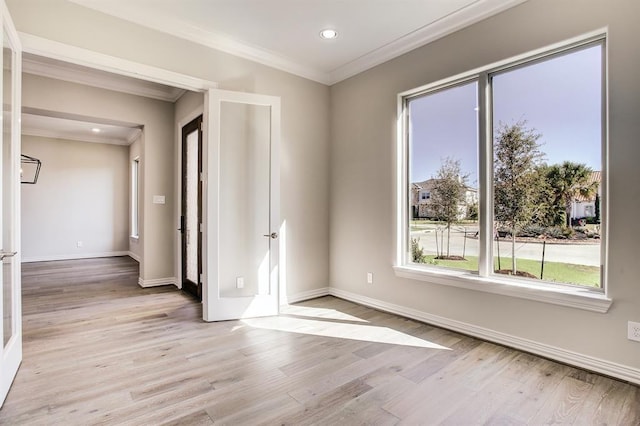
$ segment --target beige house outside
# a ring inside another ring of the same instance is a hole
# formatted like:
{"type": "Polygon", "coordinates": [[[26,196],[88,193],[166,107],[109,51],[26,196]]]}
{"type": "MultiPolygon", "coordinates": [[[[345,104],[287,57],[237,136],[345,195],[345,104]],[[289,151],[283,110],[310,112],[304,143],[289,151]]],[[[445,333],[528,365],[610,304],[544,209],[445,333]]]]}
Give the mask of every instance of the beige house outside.
{"type": "Polygon", "coordinates": [[[596,216],[596,204],[601,198],[601,171],[592,171],[588,183],[590,185],[594,183],[597,185],[596,195],[589,197],[578,196],[572,203],[571,210],[571,219],[592,218],[596,216]]]}
{"type": "MultiPolygon", "coordinates": [[[[420,182],[411,184],[411,204],[412,218],[429,219],[435,219],[434,206],[432,196],[438,180],[433,178],[420,182]]],[[[465,193],[465,201],[458,204],[458,220],[465,219],[468,215],[468,211],[470,206],[478,203],[478,193],[477,189],[467,186],[465,193]]]]}

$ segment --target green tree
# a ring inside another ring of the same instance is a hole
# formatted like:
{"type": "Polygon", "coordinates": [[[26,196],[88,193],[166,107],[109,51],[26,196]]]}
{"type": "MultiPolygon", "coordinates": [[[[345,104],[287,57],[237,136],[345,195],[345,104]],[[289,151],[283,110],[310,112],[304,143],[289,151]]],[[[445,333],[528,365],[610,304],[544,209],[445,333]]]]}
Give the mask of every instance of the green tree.
{"type": "Polygon", "coordinates": [[[494,145],[494,211],[496,221],[510,230],[512,241],[512,274],[517,274],[517,264],[515,255],[516,235],[523,225],[528,224],[536,215],[539,209],[538,198],[544,183],[538,170],[544,155],[541,151],[538,141],[541,136],[533,129],[527,129],[525,121],[519,121],[510,125],[500,123],[494,145]]]}
{"type": "Polygon", "coordinates": [[[540,185],[536,203],[538,207],[532,220],[533,224],[545,227],[550,227],[562,225],[565,219],[565,208],[563,203],[558,201],[556,192],[553,187],[552,183],[549,176],[553,167],[543,164],[537,168],[540,181],[540,185]]]}
{"type": "Polygon", "coordinates": [[[571,213],[572,205],[578,197],[590,198],[597,195],[598,183],[591,180],[592,169],[584,164],[566,161],[561,164],[549,166],[547,173],[547,180],[553,191],[557,204],[563,208],[563,222],[566,227],[571,227],[571,213]]]}
{"type": "Polygon", "coordinates": [[[468,176],[462,174],[460,161],[447,157],[442,162],[441,166],[434,179],[433,187],[431,197],[431,205],[434,215],[440,220],[446,222],[447,238],[447,251],[446,256],[449,257],[450,253],[450,234],[451,224],[457,222],[460,216],[460,206],[464,205],[467,186],[466,183],[468,176]]]}

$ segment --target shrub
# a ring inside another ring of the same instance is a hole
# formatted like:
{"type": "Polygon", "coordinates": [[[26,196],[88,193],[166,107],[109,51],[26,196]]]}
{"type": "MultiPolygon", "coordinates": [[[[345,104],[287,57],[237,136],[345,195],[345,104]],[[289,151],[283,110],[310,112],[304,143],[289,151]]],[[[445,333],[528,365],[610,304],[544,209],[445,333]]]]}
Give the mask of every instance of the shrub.
{"type": "Polygon", "coordinates": [[[565,237],[563,228],[558,226],[553,226],[555,227],[548,227],[545,232],[545,235],[551,238],[560,239],[567,238],[565,237]]]}
{"type": "Polygon", "coordinates": [[[524,227],[523,228],[518,234],[518,236],[527,237],[537,237],[541,235],[545,234],[546,229],[542,226],[534,224],[531,224],[524,227]]]}
{"type": "Polygon", "coordinates": [[[410,241],[411,249],[412,262],[417,263],[427,263],[427,257],[424,253],[423,248],[419,244],[419,240],[416,238],[411,238],[411,243],[410,241]]]}

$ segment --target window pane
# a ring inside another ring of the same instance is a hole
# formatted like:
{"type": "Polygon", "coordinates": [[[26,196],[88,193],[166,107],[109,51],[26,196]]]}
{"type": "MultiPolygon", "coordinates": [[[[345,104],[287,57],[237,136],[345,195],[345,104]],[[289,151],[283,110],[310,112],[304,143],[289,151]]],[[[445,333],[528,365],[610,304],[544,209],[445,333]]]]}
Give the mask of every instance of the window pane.
{"type": "Polygon", "coordinates": [[[139,193],[139,160],[135,159],[132,163],[132,203],[131,216],[132,220],[131,225],[131,234],[134,238],[139,236],[139,193]]]}
{"type": "Polygon", "coordinates": [[[599,287],[601,258],[600,243],[601,218],[600,213],[602,158],[602,96],[603,88],[602,45],[597,44],[492,76],[494,145],[494,268],[501,274],[518,275],[532,279],[599,287]]]}
{"type": "Polygon", "coordinates": [[[413,98],[408,101],[409,115],[409,219],[408,260],[413,263],[474,271],[478,271],[478,175],[477,170],[478,156],[477,86],[476,81],[413,98]]]}

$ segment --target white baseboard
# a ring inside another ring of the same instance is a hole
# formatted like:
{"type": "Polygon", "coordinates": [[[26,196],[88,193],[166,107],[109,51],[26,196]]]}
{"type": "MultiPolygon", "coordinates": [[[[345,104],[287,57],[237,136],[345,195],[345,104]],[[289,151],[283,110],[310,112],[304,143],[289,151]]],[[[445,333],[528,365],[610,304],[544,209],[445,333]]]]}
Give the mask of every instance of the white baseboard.
{"type": "Polygon", "coordinates": [[[285,295],[284,300],[281,300],[281,305],[284,305],[296,303],[325,296],[330,295],[330,291],[329,287],[323,287],[323,288],[311,290],[309,291],[298,293],[294,295],[288,296],[285,295]]]}
{"type": "Polygon", "coordinates": [[[135,260],[139,263],[141,262],[141,258],[140,256],[136,254],[131,251],[128,251],[127,253],[129,257],[130,257],[135,260]]]}
{"type": "Polygon", "coordinates": [[[469,335],[485,340],[511,347],[551,359],[577,367],[613,377],[636,384],[640,384],[640,369],[634,368],[552,346],[462,322],[430,314],[413,309],[330,287],[328,293],[336,297],[384,311],[469,335]]]}
{"type": "Polygon", "coordinates": [[[156,279],[152,279],[144,280],[140,277],[138,279],[138,283],[141,287],[145,288],[161,286],[168,285],[176,285],[176,277],[169,277],[156,279]]]}
{"type": "Polygon", "coordinates": [[[84,259],[91,258],[112,257],[127,256],[131,253],[127,251],[116,251],[114,252],[91,253],[75,254],[50,255],[27,257],[22,257],[22,263],[27,263],[48,261],[69,260],[84,259]]]}

